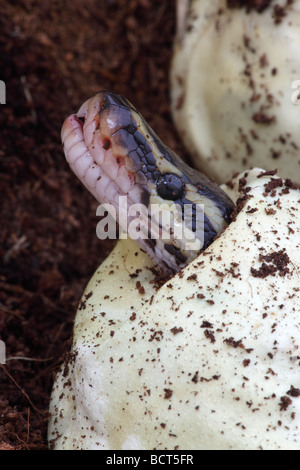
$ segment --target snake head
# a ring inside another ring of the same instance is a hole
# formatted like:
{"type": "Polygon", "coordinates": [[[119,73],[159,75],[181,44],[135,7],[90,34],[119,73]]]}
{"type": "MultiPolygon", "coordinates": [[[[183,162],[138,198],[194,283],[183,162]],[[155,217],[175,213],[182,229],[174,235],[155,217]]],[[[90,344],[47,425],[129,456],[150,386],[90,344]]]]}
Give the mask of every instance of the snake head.
{"type": "Polygon", "coordinates": [[[113,208],[113,216],[126,232],[134,217],[133,207],[138,204],[140,234],[136,238],[138,242],[164,270],[174,272],[192,260],[202,249],[206,248],[227,224],[229,215],[233,208],[233,203],[217,185],[204,175],[192,169],[177,155],[163,143],[141,115],[128,100],[112,92],[103,91],[83,103],[76,114],[69,116],[63,124],[62,137],[66,158],[74,172],[82,182],[101,204],[110,204],[113,208]],[[126,197],[126,208],[120,206],[120,199],[126,197]],[[195,244],[187,243],[187,239],[194,240],[195,244]],[[124,227],[124,215],[126,211],[126,222],[124,227]],[[184,225],[183,230],[178,230],[184,225]]]}

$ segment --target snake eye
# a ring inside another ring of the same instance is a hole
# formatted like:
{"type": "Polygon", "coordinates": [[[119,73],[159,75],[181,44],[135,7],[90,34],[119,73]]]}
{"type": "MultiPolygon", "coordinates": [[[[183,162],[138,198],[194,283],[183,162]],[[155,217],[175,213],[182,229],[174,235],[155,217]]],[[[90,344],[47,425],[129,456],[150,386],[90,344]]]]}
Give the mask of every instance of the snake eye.
{"type": "Polygon", "coordinates": [[[176,200],[182,197],[184,189],[184,183],[181,178],[177,175],[169,173],[170,174],[164,174],[160,176],[157,182],[157,190],[160,197],[167,200],[176,200]]]}

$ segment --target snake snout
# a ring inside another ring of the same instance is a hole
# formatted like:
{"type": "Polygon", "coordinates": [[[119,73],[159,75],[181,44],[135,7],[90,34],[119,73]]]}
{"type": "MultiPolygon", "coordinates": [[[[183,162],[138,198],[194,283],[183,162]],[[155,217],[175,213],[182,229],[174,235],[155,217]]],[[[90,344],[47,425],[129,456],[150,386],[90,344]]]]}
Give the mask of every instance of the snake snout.
{"type": "Polygon", "coordinates": [[[90,106],[90,104],[92,100],[93,99],[89,98],[81,105],[77,113],[76,114],[78,117],[79,118],[85,121],[87,118],[90,106]]]}

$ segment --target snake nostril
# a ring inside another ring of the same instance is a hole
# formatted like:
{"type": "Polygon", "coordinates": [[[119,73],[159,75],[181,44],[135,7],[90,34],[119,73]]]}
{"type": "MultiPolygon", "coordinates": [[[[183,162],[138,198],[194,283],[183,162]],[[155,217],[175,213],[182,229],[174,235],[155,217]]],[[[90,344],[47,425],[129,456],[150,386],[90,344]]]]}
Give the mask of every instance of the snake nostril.
{"type": "Polygon", "coordinates": [[[75,118],[76,120],[80,125],[82,129],[85,122],[85,118],[84,116],[80,116],[76,115],[75,118]]]}
{"type": "Polygon", "coordinates": [[[103,148],[106,150],[108,150],[111,146],[111,141],[109,139],[105,139],[103,144],[103,148]]]}

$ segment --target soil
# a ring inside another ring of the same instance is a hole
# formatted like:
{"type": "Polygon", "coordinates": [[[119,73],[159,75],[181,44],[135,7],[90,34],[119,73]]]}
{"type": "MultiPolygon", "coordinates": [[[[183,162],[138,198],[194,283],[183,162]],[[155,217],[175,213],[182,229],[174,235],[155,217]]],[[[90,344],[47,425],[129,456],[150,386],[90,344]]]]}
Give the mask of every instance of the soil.
{"type": "Polygon", "coordinates": [[[97,267],[112,248],[113,242],[101,242],[96,236],[96,202],[72,173],[64,158],[60,138],[60,130],[64,118],[77,110],[83,101],[102,89],[110,89],[127,97],[140,111],[166,144],[182,155],[186,156],[172,123],[169,102],[169,71],[175,28],[175,1],[170,0],[94,0],[65,2],[61,0],[0,0],[0,79],[6,83],[6,104],[0,105],[0,222],[0,340],[6,345],[6,364],[0,364],[0,449],[46,450],[49,399],[55,373],[65,352],[69,350],[75,313],[86,284],[97,267]]]}

